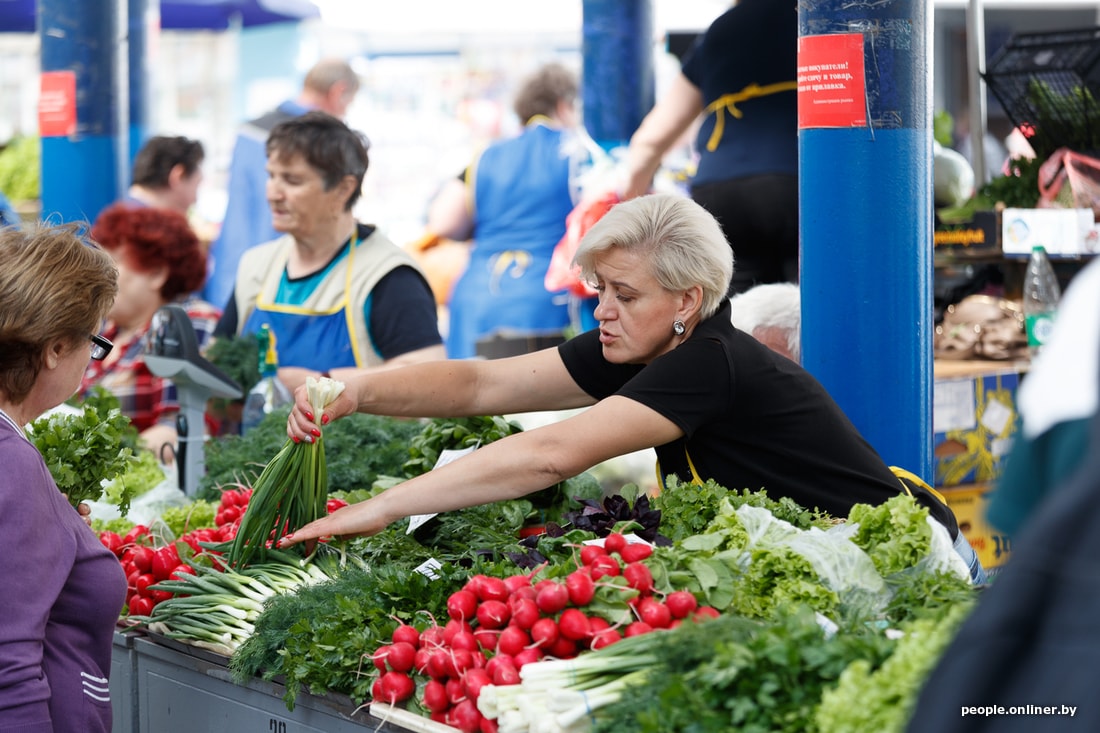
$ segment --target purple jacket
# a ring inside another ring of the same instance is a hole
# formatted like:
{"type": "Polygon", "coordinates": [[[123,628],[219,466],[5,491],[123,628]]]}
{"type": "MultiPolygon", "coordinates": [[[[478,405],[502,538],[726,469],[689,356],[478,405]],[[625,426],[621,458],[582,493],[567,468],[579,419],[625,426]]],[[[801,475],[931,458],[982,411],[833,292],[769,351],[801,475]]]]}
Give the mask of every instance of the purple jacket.
{"type": "Polygon", "coordinates": [[[0,733],[110,733],[112,721],[108,684],[114,628],[125,598],[126,580],[120,564],[61,494],[37,449],[7,420],[0,418],[0,733]]]}

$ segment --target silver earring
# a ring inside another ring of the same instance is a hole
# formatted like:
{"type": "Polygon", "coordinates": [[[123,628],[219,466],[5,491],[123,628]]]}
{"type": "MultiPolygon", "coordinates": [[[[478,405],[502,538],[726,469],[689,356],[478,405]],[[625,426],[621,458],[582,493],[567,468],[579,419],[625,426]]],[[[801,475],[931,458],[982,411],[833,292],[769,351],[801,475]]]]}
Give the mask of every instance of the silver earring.
{"type": "Polygon", "coordinates": [[[685,324],[680,320],[678,319],[673,322],[672,327],[674,333],[678,336],[683,335],[686,329],[685,324]]]}

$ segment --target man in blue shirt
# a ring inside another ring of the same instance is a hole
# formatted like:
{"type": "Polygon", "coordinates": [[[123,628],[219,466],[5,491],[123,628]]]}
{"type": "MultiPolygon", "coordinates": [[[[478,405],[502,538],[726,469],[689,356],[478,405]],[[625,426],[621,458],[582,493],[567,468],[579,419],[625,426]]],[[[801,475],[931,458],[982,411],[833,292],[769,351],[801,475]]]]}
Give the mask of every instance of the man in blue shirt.
{"type": "Polygon", "coordinates": [[[265,144],[270,130],[279,123],[317,109],[342,119],[359,89],[359,77],[345,61],[325,58],[314,65],[307,74],[300,93],[296,99],[286,101],[262,116],[246,123],[238,134],[230,165],[227,206],[220,232],[210,248],[210,272],[202,294],[203,299],[220,306],[224,305],[232,293],[241,254],[250,247],[279,237],[273,226],[265,191],[267,182],[265,144]]]}

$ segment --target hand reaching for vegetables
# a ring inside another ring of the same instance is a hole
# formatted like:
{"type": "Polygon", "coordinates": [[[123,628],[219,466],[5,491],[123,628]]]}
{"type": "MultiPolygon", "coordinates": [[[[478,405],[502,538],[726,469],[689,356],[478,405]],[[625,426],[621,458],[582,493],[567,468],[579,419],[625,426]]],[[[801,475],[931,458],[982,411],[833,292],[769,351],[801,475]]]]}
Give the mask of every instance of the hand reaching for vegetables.
{"type": "Polygon", "coordinates": [[[339,394],[326,403],[324,410],[318,415],[309,399],[308,382],[294,390],[294,405],[288,417],[287,436],[295,442],[314,442],[320,435],[320,426],[325,425],[335,419],[355,413],[358,405],[357,397],[348,394],[348,386],[341,383],[341,390],[339,394]]]}
{"type": "Polygon", "coordinates": [[[278,547],[282,549],[304,542],[308,552],[312,552],[316,541],[329,538],[345,539],[376,534],[385,528],[392,520],[385,517],[376,497],[341,508],[296,530],[280,539],[278,547]]]}

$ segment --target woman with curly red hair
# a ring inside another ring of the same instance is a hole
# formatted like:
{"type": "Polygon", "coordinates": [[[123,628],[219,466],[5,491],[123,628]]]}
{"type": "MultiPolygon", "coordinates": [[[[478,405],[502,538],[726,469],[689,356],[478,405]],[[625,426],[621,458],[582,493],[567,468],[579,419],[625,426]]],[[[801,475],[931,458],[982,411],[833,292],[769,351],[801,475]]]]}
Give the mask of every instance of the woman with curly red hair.
{"type": "Polygon", "coordinates": [[[94,386],[102,386],[119,399],[121,408],[141,434],[142,442],[164,461],[170,461],[177,443],[175,422],[179,407],[175,386],[169,381],[153,375],[144,364],[143,338],[156,311],[167,304],[179,304],[188,311],[201,349],[220,316],[219,310],[194,296],[206,279],[206,258],[198,239],[185,217],[175,211],[116,203],[103,211],[91,226],[91,237],[112,256],[119,271],[119,293],[107,317],[103,335],[115,343],[115,348],[105,360],[90,363],[80,390],[85,394],[94,386]]]}

